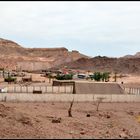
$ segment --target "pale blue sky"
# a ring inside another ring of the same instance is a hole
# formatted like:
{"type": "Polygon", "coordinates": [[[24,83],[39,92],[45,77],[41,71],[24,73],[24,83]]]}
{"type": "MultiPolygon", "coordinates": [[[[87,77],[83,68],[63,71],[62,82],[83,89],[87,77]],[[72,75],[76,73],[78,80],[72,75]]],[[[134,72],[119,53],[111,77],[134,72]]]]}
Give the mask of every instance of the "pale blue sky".
{"type": "Polygon", "coordinates": [[[0,2],[0,38],[9,39],[15,41],[25,47],[65,47],[70,50],[77,50],[85,54],[93,57],[98,55],[107,56],[118,57],[123,56],[129,54],[134,54],[140,50],[140,2],[85,2],[87,1],[81,2],[61,2],[63,1],[55,2],[21,2],[0,2]]]}

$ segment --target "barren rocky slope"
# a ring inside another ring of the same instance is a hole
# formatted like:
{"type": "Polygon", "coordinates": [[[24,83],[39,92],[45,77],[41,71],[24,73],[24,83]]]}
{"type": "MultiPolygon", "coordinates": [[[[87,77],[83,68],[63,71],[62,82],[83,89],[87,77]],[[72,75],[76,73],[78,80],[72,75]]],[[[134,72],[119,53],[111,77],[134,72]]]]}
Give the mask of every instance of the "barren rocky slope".
{"type": "Polygon", "coordinates": [[[135,53],[137,54],[131,55],[125,55],[124,58],[140,58],[140,52],[135,53]]]}
{"type": "Polygon", "coordinates": [[[21,68],[26,68],[29,70],[45,69],[49,67],[56,66],[65,62],[70,62],[78,59],[84,57],[84,58],[88,58],[88,57],[82,54],[81,54],[77,51],[73,51],[71,52],[67,49],[63,47],[57,48],[24,48],[18,44],[12,41],[0,38],[0,67],[15,69],[16,67],[16,65],[21,68]]]}
{"type": "Polygon", "coordinates": [[[99,57],[89,58],[82,58],[75,61],[74,62],[66,63],[60,66],[61,67],[63,67],[63,65],[67,65],[69,67],[67,68],[78,69],[86,70],[99,71],[106,71],[122,73],[140,73],[140,58],[124,58],[126,57],[119,58],[115,58],[103,57],[97,56],[99,57]]]}
{"type": "Polygon", "coordinates": [[[32,138],[41,139],[39,138],[55,139],[59,138],[60,139],[64,138],[77,139],[83,139],[87,138],[94,139],[100,139],[104,138],[113,139],[136,139],[140,138],[140,103],[104,103],[100,104],[99,110],[97,113],[95,103],[74,103],[72,110],[73,117],[68,117],[68,110],[70,103],[14,103],[6,102],[0,104],[0,125],[1,123],[0,132],[0,138],[16,138],[14,139],[20,138],[24,139],[28,138],[32,138]],[[90,114],[89,118],[86,114],[90,114]],[[61,120],[59,121],[53,121],[55,120],[61,120]]]}
{"type": "Polygon", "coordinates": [[[50,68],[55,67],[59,68],[61,67],[68,66],[68,68],[79,69],[85,70],[100,71],[120,72],[123,73],[140,73],[140,52],[138,52],[134,55],[127,55],[123,57],[117,58],[113,58],[97,56],[98,57],[91,58],[78,52],[77,50],[69,51],[65,47],[55,48],[25,48],[18,44],[12,41],[3,39],[0,39],[0,68],[4,68],[13,69],[19,68],[25,70],[37,70],[50,68]]]}

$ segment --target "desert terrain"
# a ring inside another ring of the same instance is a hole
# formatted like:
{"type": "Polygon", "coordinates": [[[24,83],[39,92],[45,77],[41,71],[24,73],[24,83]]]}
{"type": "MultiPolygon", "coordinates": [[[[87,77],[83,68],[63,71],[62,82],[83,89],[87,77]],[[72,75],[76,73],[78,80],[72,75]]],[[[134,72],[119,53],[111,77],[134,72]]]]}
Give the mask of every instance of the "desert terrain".
{"type": "MultiPolygon", "coordinates": [[[[100,103],[99,110],[100,111],[96,111],[96,107],[94,102],[74,102],[72,109],[72,117],[68,117],[68,110],[70,106],[70,102],[8,102],[4,101],[0,103],[0,125],[1,123],[0,132],[0,138],[51,138],[55,139],[60,138],[80,138],[78,139],[87,138],[133,138],[140,138],[140,102],[122,103],[106,103],[100,103]]],[[[80,53],[75,50],[71,52],[64,47],[56,48],[25,48],[15,42],[8,40],[0,39],[0,68],[6,71],[10,71],[14,70],[18,72],[26,71],[27,76],[32,76],[32,82],[28,84],[35,86],[48,86],[52,86],[52,80],[46,77],[43,77],[39,71],[44,70],[48,70],[49,68],[56,69],[54,68],[63,70],[64,68],[68,70],[79,71],[82,73],[100,71],[111,72],[110,82],[114,82],[114,73],[117,72],[117,83],[121,84],[123,82],[124,87],[133,87],[140,88],[140,67],[139,63],[140,57],[139,53],[133,56],[125,56],[121,58],[113,58],[97,56],[92,58],[80,53]],[[33,73],[34,70],[38,73],[33,73]]],[[[5,82],[1,74],[0,81],[0,87],[15,86],[25,86],[20,84],[21,77],[17,77],[17,82],[9,84],[5,82]]],[[[75,79],[75,81],[86,82],[95,82],[90,79],[75,79]]]]}
{"type": "Polygon", "coordinates": [[[65,138],[76,138],[80,139],[85,138],[115,138],[120,139],[127,138],[140,138],[140,103],[101,103],[98,111],[96,111],[96,107],[92,102],[88,103],[74,103],[72,109],[72,117],[68,117],[68,110],[70,103],[29,103],[24,103],[0,102],[0,125],[1,123],[0,132],[0,138],[50,138],[54,139],[65,138]]]}
{"type": "MultiPolygon", "coordinates": [[[[9,102],[0,102],[0,121],[1,125],[0,129],[1,133],[0,134],[0,138],[44,138],[59,139],[64,138],[77,139],[88,138],[92,139],[97,138],[115,138],[119,139],[128,138],[133,138],[137,139],[140,138],[140,102],[134,103],[101,103],[99,107],[99,111],[96,111],[96,107],[93,102],[74,102],[72,109],[72,117],[68,117],[68,110],[70,106],[70,102],[9,102]],[[58,123],[54,123],[53,121],[58,121],[58,123]],[[89,115],[89,117],[86,116],[89,115]]],[[[140,75],[128,74],[124,76],[126,77],[117,78],[118,83],[124,82],[124,86],[129,87],[140,87],[140,75]]],[[[33,81],[38,81],[38,83],[33,83],[30,85],[50,85],[53,83],[49,83],[49,79],[45,77],[41,77],[41,74],[29,73],[32,75],[33,81]],[[44,80],[46,82],[40,82],[44,80]]],[[[19,84],[9,84],[1,81],[1,85],[10,86],[15,85],[19,84]]],[[[87,80],[79,80],[82,82],[87,82],[87,80]]],[[[111,78],[110,80],[112,81],[115,79],[111,78]]]]}
{"type": "Polygon", "coordinates": [[[125,2],[121,3],[117,2],[100,3],[96,2],[94,3],[89,1],[85,2],[51,2],[45,3],[38,1],[37,3],[27,2],[21,2],[9,3],[1,1],[0,6],[0,96],[0,139],[140,139],[140,41],[139,37],[140,33],[140,3],[125,2]]]}

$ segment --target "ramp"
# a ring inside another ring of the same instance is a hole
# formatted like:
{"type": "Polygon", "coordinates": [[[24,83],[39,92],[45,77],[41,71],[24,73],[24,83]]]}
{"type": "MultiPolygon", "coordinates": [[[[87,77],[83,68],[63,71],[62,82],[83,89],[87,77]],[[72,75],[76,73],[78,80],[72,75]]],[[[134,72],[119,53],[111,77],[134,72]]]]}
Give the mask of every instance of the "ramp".
{"type": "Polygon", "coordinates": [[[91,82],[93,83],[87,82],[75,82],[75,86],[76,94],[123,94],[124,92],[124,91],[118,83],[112,83],[96,82],[91,82]]]}

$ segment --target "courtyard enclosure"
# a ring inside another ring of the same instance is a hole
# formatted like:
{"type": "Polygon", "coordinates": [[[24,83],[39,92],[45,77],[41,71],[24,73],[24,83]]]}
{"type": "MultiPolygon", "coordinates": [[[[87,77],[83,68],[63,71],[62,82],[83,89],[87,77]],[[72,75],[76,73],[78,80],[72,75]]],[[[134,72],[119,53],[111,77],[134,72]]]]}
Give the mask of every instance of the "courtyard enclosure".
{"type": "Polygon", "coordinates": [[[8,93],[33,93],[33,91],[41,91],[43,93],[73,93],[73,86],[9,86],[8,89],[8,93]]]}

